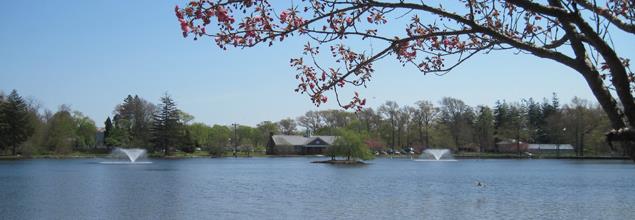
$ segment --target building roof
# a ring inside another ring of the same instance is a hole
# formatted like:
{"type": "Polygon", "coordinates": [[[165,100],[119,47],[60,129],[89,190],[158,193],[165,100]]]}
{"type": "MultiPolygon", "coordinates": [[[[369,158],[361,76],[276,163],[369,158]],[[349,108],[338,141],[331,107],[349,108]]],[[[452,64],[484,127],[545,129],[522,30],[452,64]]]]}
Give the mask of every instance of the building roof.
{"type": "MultiPolygon", "coordinates": [[[[495,144],[503,145],[508,144],[517,144],[517,142],[515,139],[509,139],[507,140],[503,140],[495,144]]],[[[525,142],[519,141],[518,143],[521,144],[526,144],[525,142]]]]}
{"type": "Polygon", "coordinates": [[[313,136],[307,137],[295,135],[273,135],[272,138],[276,146],[300,146],[304,145],[313,146],[318,145],[322,146],[323,145],[317,142],[324,141],[328,145],[332,145],[337,137],[335,136],[313,136]]]}
{"type": "Polygon", "coordinates": [[[574,150],[574,148],[571,144],[529,144],[528,147],[529,150],[557,150],[559,145],[559,149],[562,150],[574,150]]]}

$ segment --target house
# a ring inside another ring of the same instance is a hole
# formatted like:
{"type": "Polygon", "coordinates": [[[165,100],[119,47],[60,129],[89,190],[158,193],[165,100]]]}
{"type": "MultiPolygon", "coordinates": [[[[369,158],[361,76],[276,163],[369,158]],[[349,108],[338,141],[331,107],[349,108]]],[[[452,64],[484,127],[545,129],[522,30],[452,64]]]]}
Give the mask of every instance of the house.
{"type": "Polygon", "coordinates": [[[534,153],[538,153],[555,152],[559,150],[561,154],[562,153],[570,152],[574,152],[574,147],[570,144],[529,144],[528,149],[528,151],[534,153]]]}
{"type": "Polygon", "coordinates": [[[324,154],[326,149],[330,146],[335,142],[336,136],[309,136],[287,135],[270,135],[270,138],[267,144],[267,148],[266,153],[269,155],[303,155],[324,154]]]}
{"type": "Polygon", "coordinates": [[[517,142],[515,139],[511,139],[507,140],[504,140],[497,143],[496,144],[498,151],[498,152],[505,153],[514,153],[519,152],[517,151],[523,152],[527,151],[528,148],[528,144],[524,142],[520,141],[517,142]]]}

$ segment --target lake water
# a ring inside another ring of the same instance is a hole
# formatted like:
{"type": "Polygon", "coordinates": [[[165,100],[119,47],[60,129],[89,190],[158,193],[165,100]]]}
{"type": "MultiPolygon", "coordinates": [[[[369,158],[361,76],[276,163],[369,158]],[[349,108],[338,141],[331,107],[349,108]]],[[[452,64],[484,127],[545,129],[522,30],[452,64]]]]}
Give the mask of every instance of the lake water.
{"type": "Polygon", "coordinates": [[[100,164],[101,159],[0,161],[0,213],[3,219],[635,219],[635,164],[629,161],[510,160],[460,160],[456,162],[419,162],[402,159],[375,159],[370,165],[350,167],[308,163],[316,158],[251,158],[152,160],[152,164],[130,165],[110,165],[100,164]],[[483,187],[477,186],[476,181],[484,183],[483,187]]]}

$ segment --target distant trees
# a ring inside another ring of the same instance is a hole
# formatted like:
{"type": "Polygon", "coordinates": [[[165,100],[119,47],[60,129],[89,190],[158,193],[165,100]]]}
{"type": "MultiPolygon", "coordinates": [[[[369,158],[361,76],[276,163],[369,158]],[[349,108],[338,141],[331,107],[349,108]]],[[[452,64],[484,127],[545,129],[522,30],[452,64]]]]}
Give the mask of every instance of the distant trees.
{"type": "Polygon", "coordinates": [[[17,155],[19,146],[29,138],[34,132],[32,124],[29,121],[29,112],[26,104],[22,97],[18,94],[16,90],[13,90],[6,99],[0,96],[0,147],[4,150],[9,147],[12,155],[17,155]]]}
{"type": "MultiPolygon", "coordinates": [[[[362,143],[371,147],[375,151],[412,147],[419,150],[429,147],[442,147],[468,151],[497,151],[497,143],[504,140],[529,143],[570,144],[575,145],[576,154],[581,156],[613,153],[605,141],[604,131],[610,128],[609,120],[599,105],[576,97],[567,104],[561,105],[557,95],[538,103],[532,99],[525,99],[515,102],[499,101],[492,107],[481,105],[474,107],[469,106],[459,99],[447,97],[441,100],[437,106],[426,100],[418,101],[411,106],[389,101],[376,108],[365,108],[358,112],[349,112],[341,110],[329,110],[309,111],[296,119],[286,118],[278,122],[264,121],[254,126],[242,125],[236,126],[236,132],[226,125],[209,125],[193,121],[195,117],[178,109],[173,99],[167,95],[162,97],[159,107],[136,95],[129,95],[113,111],[113,117],[108,117],[104,123],[104,144],[108,147],[141,147],[166,154],[175,150],[192,152],[199,148],[217,156],[222,155],[235,144],[249,152],[253,150],[263,151],[271,134],[291,134],[336,135],[351,132],[359,136],[362,143]]],[[[97,146],[96,139],[97,127],[92,119],[66,105],[62,105],[56,113],[41,108],[37,101],[25,100],[14,91],[7,96],[0,92],[0,152],[8,154],[22,154],[65,153],[92,150],[97,146]]],[[[628,154],[625,148],[621,148],[619,153],[628,154]]]]}
{"type": "Polygon", "coordinates": [[[550,99],[545,99],[540,103],[530,99],[525,99],[515,102],[497,101],[493,107],[482,105],[474,107],[469,106],[459,99],[447,97],[439,102],[439,107],[426,100],[416,102],[414,106],[400,105],[395,102],[386,102],[375,109],[365,108],[355,113],[337,110],[311,111],[297,118],[299,123],[305,130],[311,131],[315,135],[334,135],[330,130],[346,129],[356,132],[364,137],[364,142],[371,143],[374,150],[412,147],[420,150],[426,147],[435,146],[452,148],[456,150],[498,152],[497,143],[504,140],[527,143],[572,144],[576,147],[576,151],[592,152],[594,154],[602,154],[611,153],[604,139],[602,129],[609,129],[606,117],[597,104],[585,104],[586,101],[574,98],[569,105],[560,106],[560,100],[555,95],[550,99]],[[341,118],[346,122],[338,122],[334,119],[341,118]],[[574,127],[577,120],[579,128],[574,127]]]}

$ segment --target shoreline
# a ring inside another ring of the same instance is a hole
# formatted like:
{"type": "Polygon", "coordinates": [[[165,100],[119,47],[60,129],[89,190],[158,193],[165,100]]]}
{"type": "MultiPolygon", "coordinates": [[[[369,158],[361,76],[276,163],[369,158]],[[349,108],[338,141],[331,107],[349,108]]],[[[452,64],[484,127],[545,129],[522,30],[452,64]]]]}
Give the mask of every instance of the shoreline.
{"type": "MultiPolygon", "coordinates": [[[[565,160],[631,160],[630,158],[621,156],[562,156],[558,157],[549,155],[550,156],[536,156],[532,157],[504,154],[498,155],[494,154],[482,155],[463,155],[459,154],[452,157],[455,159],[471,160],[486,159],[531,159],[539,160],[543,159],[552,160],[556,159],[565,160]]],[[[8,155],[0,156],[0,161],[7,160],[22,160],[45,159],[58,159],[62,160],[67,159],[89,159],[106,158],[111,154],[100,154],[72,155],[43,155],[21,156],[10,156],[8,155]]],[[[168,160],[177,159],[193,159],[204,158],[213,159],[234,158],[230,155],[224,156],[214,156],[189,154],[187,155],[174,155],[166,156],[148,155],[148,158],[153,159],[164,159],[168,160]]],[[[280,158],[301,157],[305,157],[322,158],[314,155],[262,155],[261,154],[246,156],[242,155],[235,158],[280,158]]],[[[378,156],[375,158],[394,159],[415,159],[419,158],[419,155],[409,156],[402,156],[378,156]]],[[[326,160],[312,161],[316,163],[329,163],[330,159],[326,160]]]]}

